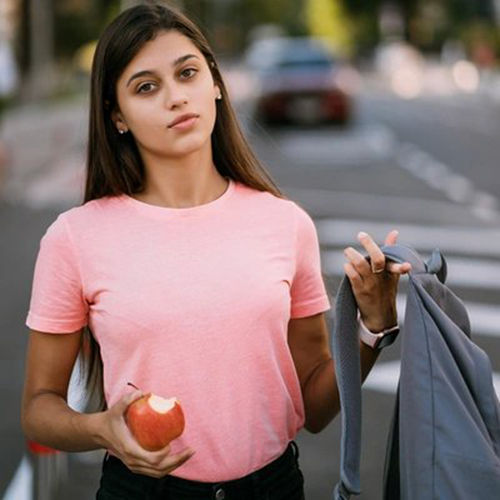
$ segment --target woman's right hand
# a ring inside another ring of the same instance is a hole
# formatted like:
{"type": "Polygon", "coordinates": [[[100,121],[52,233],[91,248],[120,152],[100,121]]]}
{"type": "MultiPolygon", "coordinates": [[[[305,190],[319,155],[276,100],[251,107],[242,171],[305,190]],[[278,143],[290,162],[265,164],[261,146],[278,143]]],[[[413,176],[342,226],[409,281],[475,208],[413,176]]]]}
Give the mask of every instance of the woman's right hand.
{"type": "Polygon", "coordinates": [[[157,451],[151,452],[141,447],[132,434],[126,423],[125,412],[131,403],[144,395],[137,390],[125,395],[109,409],[101,413],[102,419],[102,425],[100,431],[104,446],[120,459],[132,472],[158,478],[164,477],[187,461],[196,452],[188,447],[176,455],[170,455],[170,445],[157,451]]]}

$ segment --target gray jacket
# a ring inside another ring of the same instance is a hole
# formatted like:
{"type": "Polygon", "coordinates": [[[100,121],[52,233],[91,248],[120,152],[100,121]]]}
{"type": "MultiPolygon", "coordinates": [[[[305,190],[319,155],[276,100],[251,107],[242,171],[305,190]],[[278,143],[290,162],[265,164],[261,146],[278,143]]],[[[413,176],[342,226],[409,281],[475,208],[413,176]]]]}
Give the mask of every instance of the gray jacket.
{"type": "MultiPolygon", "coordinates": [[[[381,248],[388,259],[397,262],[411,262],[412,268],[408,283],[408,291],[401,347],[401,370],[391,431],[388,437],[384,483],[384,499],[389,500],[441,500],[500,499],[500,405],[493,386],[491,366],[488,356],[471,340],[471,328],[467,312],[462,302],[445,284],[447,270],[445,259],[437,249],[426,263],[413,249],[401,244],[381,248]]],[[[349,280],[344,277],[336,298],[334,331],[331,339],[341,403],[341,450],[340,479],[333,493],[333,500],[345,500],[360,493],[359,469],[361,448],[361,390],[359,340],[353,333],[357,331],[357,308],[349,280]]]]}

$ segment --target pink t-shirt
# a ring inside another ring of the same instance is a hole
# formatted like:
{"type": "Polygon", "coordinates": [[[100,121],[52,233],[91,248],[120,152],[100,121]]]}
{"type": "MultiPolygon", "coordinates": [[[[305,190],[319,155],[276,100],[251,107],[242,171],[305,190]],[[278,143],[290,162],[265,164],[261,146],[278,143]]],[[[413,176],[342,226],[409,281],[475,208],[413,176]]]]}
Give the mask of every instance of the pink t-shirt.
{"type": "Polygon", "coordinates": [[[132,388],[126,384],[130,380],[145,393],[151,391],[164,397],[177,396],[183,407],[187,424],[183,435],[171,443],[173,454],[190,446],[198,452],[171,475],[193,480],[213,482],[231,480],[248,474],[268,464],[280,455],[304,424],[304,408],[298,377],[287,342],[288,319],[309,316],[330,309],[330,301],[322,278],[318,238],[313,220],[298,204],[231,180],[229,186],[221,197],[206,204],[185,208],[169,208],[151,205],[125,195],[94,200],[61,213],[49,227],[41,240],[35,267],[30,307],[25,324],[31,329],[51,333],[71,333],[88,324],[100,346],[102,356],[105,398],[109,407],[132,388]]]}

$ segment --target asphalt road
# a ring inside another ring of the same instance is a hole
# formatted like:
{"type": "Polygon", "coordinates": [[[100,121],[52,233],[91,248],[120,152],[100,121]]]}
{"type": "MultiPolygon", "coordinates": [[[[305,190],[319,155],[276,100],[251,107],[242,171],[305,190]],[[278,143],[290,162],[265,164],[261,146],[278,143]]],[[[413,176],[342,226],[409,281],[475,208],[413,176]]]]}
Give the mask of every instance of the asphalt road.
{"type": "MultiPolygon", "coordinates": [[[[450,286],[470,310],[475,342],[489,354],[495,372],[500,374],[500,231],[498,153],[496,137],[500,137],[500,109],[477,96],[429,96],[405,102],[388,94],[366,90],[358,98],[355,119],[349,128],[323,127],[285,127],[269,129],[253,123],[244,107],[240,116],[252,145],[284,192],[301,204],[314,217],[320,238],[323,270],[330,296],[334,297],[341,276],[343,247],[357,246],[356,235],[361,229],[370,232],[380,243],[391,228],[400,229],[400,242],[410,244],[426,256],[434,246],[439,246],[449,261],[450,286]]],[[[33,267],[40,237],[59,212],[78,203],[77,179],[81,179],[82,137],[83,126],[79,125],[74,132],[65,132],[69,145],[61,157],[29,172],[12,172],[10,197],[0,205],[0,258],[2,263],[1,300],[0,375],[4,405],[0,431],[3,452],[0,456],[0,491],[6,492],[21,475],[19,465],[25,452],[24,441],[19,424],[19,409],[27,331],[24,322],[28,307],[33,267]]],[[[383,353],[365,384],[363,406],[362,499],[380,499],[386,440],[394,403],[394,382],[397,378],[398,342],[383,353]],[[389,371],[391,383],[381,376],[389,371]]],[[[338,477],[340,424],[338,418],[319,434],[313,436],[303,429],[297,437],[308,500],[327,500],[338,477]]],[[[97,488],[101,454],[68,454],[69,478],[58,498],[91,499],[97,488]]],[[[399,305],[404,304],[405,283],[402,279],[399,305]]],[[[81,109],[77,107],[73,116],[81,116],[81,109]]]]}

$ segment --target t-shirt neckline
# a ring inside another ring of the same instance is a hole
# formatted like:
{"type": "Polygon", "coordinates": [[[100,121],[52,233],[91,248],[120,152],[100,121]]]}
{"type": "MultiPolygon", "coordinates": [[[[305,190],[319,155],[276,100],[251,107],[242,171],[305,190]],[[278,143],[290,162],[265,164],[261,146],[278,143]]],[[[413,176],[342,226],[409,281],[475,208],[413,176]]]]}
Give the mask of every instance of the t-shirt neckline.
{"type": "Polygon", "coordinates": [[[235,182],[232,178],[226,177],[229,183],[223,194],[217,198],[207,203],[190,207],[179,208],[171,207],[165,207],[144,202],[132,197],[124,193],[120,196],[128,205],[133,207],[144,215],[156,217],[182,217],[200,215],[221,208],[231,196],[235,189],[235,182]]]}

